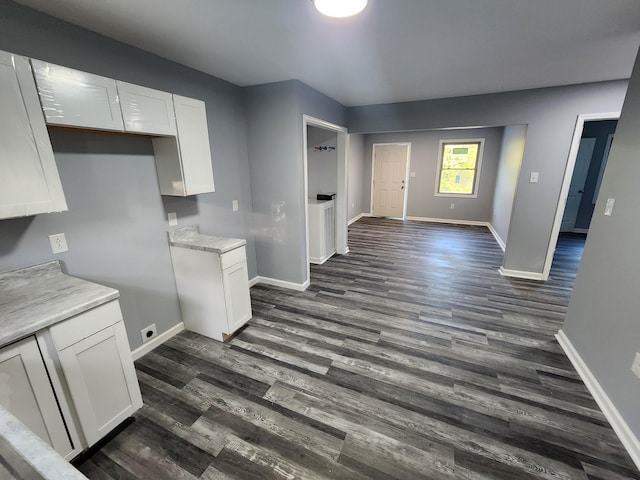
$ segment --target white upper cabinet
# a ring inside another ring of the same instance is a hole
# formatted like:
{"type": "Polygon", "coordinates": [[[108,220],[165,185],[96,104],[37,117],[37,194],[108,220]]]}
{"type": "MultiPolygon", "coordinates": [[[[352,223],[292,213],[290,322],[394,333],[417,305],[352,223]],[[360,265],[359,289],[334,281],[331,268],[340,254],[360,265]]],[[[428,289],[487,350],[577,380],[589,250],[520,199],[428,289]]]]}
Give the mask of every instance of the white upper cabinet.
{"type": "Polygon", "coordinates": [[[153,142],[161,194],[176,196],[187,196],[215,191],[205,103],[199,100],[173,95],[173,99],[177,129],[177,138],[155,138],[153,142]]]}
{"type": "Polygon", "coordinates": [[[26,58],[0,51],[0,130],[0,218],[8,218],[68,210],[46,126],[38,99],[38,95],[29,64],[26,58]]]}
{"type": "Polygon", "coordinates": [[[31,60],[43,110],[48,124],[103,130],[124,131],[122,117],[115,80],[33,59],[31,60]]]}
{"type": "Polygon", "coordinates": [[[176,136],[176,125],[173,101],[171,93],[161,91],[120,81],[116,81],[124,123],[124,127],[126,132],[156,135],[176,136]]]}

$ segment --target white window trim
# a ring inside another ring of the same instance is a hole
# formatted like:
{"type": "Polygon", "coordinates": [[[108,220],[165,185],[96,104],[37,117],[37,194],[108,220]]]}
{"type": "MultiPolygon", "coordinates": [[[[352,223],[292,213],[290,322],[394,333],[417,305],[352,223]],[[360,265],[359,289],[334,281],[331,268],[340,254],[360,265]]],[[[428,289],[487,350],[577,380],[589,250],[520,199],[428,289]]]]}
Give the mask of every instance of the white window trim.
{"type": "Polygon", "coordinates": [[[437,166],[435,182],[435,189],[434,196],[439,197],[462,198],[477,198],[478,194],[479,180],[480,178],[485,138],[467,138],[465,139],[441,139],[439,142],[439,146],[437,156],[437,166]],[[474,181],[473,194],[449,193],[439,193],[439,188],[441,173],[443,150],[444,144],[449,144],[452,143],[480,143],[478,154],[476,173],[474,181]]]}

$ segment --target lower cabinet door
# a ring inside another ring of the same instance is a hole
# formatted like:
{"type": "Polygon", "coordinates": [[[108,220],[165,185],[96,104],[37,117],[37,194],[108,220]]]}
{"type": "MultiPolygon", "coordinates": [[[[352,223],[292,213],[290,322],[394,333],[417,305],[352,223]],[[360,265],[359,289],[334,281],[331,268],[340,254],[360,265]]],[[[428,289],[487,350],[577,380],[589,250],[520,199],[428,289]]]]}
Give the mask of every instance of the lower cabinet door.
{"type": "Polygon", "coordinates": [[[11,345],[0,349],[0,404],[10,412],[32,431],[56,450],[61,456],[66,457],[73,449],[60,410],[35,338],[30,337],[11,345]]]}
{"type": "Polygon", "coordinates": [[[98,332],[58,352],[58,355],[85,439],[90,447],[120,423],[130,416],[133,412],[143,405],[123,322],[118,322],[112,326],[98,332]]]}
{"type": "Polygon", "coordinates": [[[226,308],[227,310],[227,320],[229,327],[229,334],[231,334],[247,322],[252,316],[247,267],[246,260],[224,269],[223,272],[223,282],[226,308]]]}

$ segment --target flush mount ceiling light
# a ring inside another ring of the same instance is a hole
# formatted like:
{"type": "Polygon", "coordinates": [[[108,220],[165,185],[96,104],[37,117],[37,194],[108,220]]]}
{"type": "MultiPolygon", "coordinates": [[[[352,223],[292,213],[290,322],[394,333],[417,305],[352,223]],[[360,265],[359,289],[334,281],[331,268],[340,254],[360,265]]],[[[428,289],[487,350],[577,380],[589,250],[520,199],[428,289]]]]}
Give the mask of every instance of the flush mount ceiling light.
{"type": "Polygon", "coordinates": [[[368,0],[312,0],[317,10],[327,16],[338,18],[343,18],[355,15],[361,12],[366,7],[368,0]]]}

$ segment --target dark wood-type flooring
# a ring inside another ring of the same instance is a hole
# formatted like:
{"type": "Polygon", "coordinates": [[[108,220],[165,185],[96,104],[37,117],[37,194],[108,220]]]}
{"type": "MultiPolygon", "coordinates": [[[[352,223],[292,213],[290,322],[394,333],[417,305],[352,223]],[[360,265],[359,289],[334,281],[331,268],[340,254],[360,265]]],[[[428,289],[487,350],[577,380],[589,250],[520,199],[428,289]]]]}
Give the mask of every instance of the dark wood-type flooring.
{"type": "Polygon", "coordinates": [[[349,230],[350,253],[312,268],[311,286],[305,293],[264,286],[251,288],[254,316],[247,328],[226,345],[185,331],[135,362],[145,405],[130,424],[78,465],[89,478],[101,480],[155,479],[368,479],[557,479],[612,480],[640,478],[628,455],[554,338],[562,324],[583,242],[574,238],[561,239],[550,281],[543,283],[503,278],[498,273],[503,254],[486,228],[367,218],[354,223],[349,230]]]}

